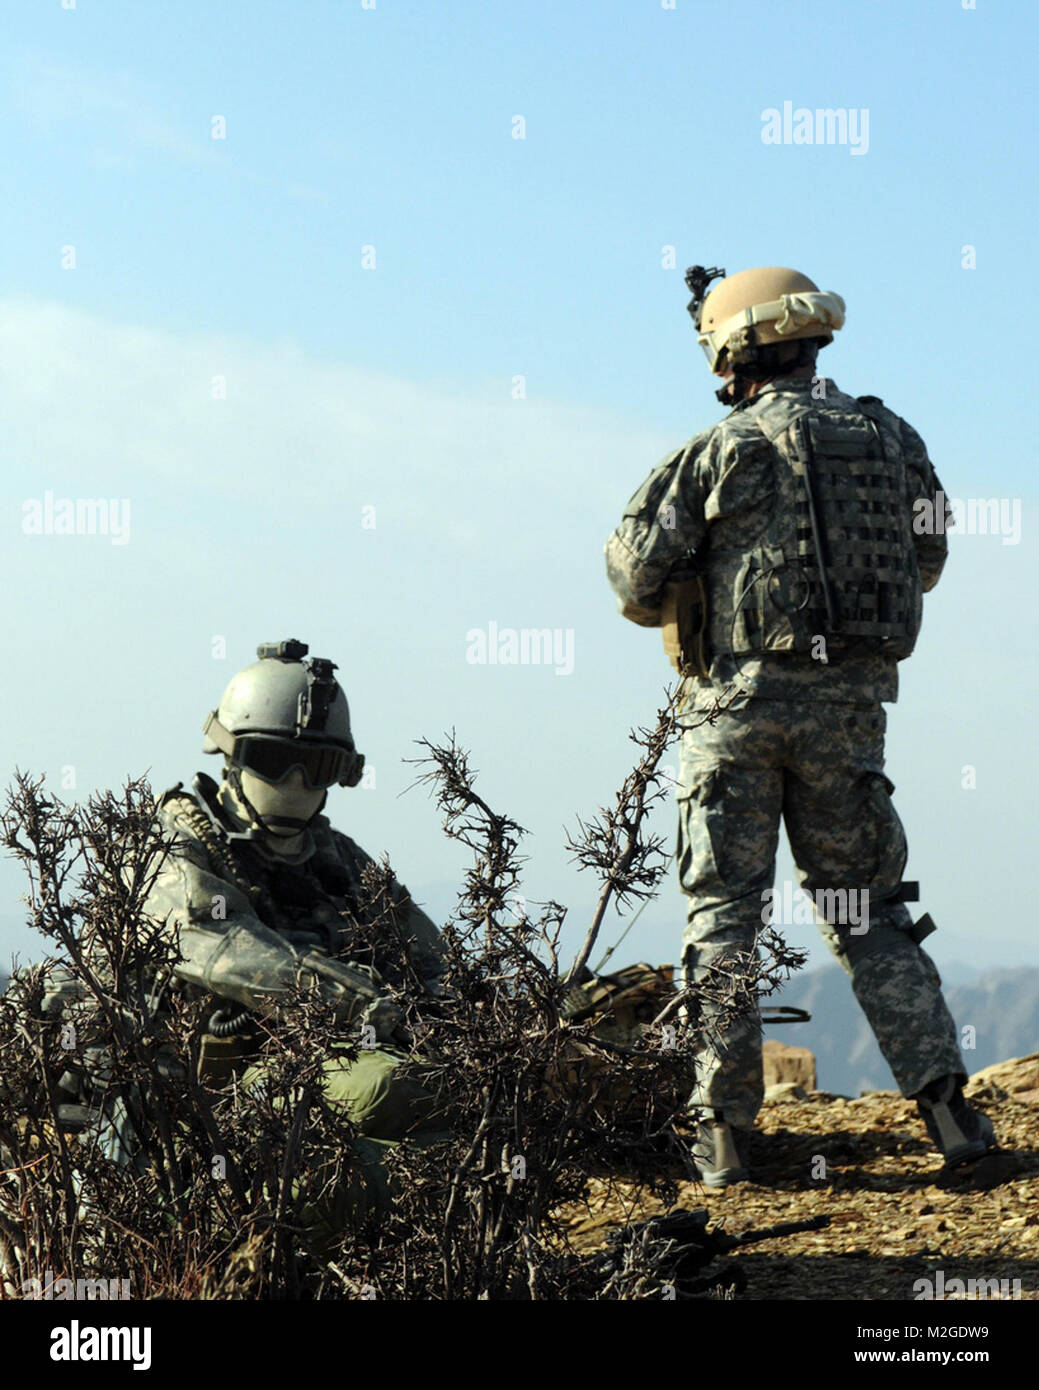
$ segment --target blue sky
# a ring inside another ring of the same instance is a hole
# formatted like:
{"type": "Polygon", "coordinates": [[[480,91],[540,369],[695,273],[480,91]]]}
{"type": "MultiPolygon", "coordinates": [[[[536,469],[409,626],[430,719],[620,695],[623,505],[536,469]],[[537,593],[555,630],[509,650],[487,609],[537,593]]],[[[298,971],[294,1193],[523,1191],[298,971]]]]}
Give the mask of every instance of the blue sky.
{"type": "MultiPolygon", "coordinates": [[[[928,601],[924,635],[889,720],[889,764],[926,907],[940,924],[934,955],[989,965],[1035,960],[1030,870],[1035,814],[1036,545],[1031,343],[1035,316],[1034,5],[930,0],[907,3],[598,3],[245,3],[54,3],[6,13],[0,100],[7,149],[0,175],[0,403],[5,541],[0,559],[13,675],[3,686],[4,770],[75,771],[75,796],[147,768],[162,787],[199,769],[200,720],[257,642],[295,634],[337,661],[377,783],[367,792],[335,792],[329,812],[372,853],[387,850],[417,896],[444,911],[460,864],[421,791],[403,796],[414,739],[455,727],[483,773],[484,794],[531,829],[528,896],[572,903],[575,941],[595,890],[567,864],[561,829],[608,797],[627,767],[627,727],[651,717],[668,672],[656,637],[619,620],[603,575],[601,548],[628,498],[661,455],[720,416],[685,309],[684,266],[792,264],[847,300],[848,325],[821,360],[842,389],[881,395],[922,433],[950,495],[1022,499],[1021,537],[956,536],[946,580],[928,601]],[[466,632],[492,623],[573,633],[575,672],[467,664],[466,632]],[[24,504],[52,495],[130,501],[131,539],[24,535],[24,504]],[[764,144],[762,112],[784,104],[868,113],[869,147],[764,144]],[[977,768],[976,789],[961,788],[963,766],[977,768]]],[[[675,959],[684,907],[671,881],[626,944],[625,955],[675,959]]],[[[33,948],[17,919],[18,873],[0,863],[0,956],[33,948]]]]}

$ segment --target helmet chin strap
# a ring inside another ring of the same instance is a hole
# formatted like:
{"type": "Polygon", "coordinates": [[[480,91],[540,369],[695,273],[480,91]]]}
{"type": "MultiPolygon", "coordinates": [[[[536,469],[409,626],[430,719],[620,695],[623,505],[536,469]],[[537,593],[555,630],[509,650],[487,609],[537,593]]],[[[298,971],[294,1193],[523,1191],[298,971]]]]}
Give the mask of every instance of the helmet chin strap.
{"type": "Polygon", "coordinates": [[[734,406],[745,398],[750,382],[748,378],[743,378],[734,373],[726,377],[722,385],[715,393],[717,400],[724,405],[734,406]]]}
{"type": "Polygon", "coordinates": [[[261,827],[274,838],[283,840],[292,838],[306,830],[314,818],[321,813],[327,801],[327,790],[311,816],[306,819],[284,816],[262,815],[248,798],[242,785],[240,767],[229,762],[225,770],[225,777],[235,797],[247,812],[252,822],[261,827]]]}
{"type": "Polygon", "coordinates": [[[807,365],[815,365],[817,349],[813,349],[814,339],[799,340],[798,352],[786,361],[778,362],[764,375],[757,374],[761,370],[760,366],[751,366],[749,370],[731,366],[722,386],[715,393],[717,399],[724,405],[734,406],[747,398],[753,385],[762,385],[792,373],[807,365]]]}

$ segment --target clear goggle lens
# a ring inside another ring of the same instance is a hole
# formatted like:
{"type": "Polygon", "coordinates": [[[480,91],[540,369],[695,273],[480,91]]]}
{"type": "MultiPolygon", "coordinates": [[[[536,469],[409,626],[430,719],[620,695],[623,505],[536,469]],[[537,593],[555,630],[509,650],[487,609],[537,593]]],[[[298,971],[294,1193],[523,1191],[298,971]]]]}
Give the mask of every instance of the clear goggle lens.
{"type": "Polygon", "coordinates": [[[710,369],[713,374],[720,353],[716,348],[710,335],[701,335],[698,340],[706,358],[710,369]]]}

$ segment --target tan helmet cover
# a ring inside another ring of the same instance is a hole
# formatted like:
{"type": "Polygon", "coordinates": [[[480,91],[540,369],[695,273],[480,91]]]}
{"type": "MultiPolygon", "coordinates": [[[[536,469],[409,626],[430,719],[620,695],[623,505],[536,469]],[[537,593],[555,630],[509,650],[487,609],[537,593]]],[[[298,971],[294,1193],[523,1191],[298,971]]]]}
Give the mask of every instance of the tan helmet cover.
{"type": "Polygon", "coordinates": [[[813,281],[796,271],[781,267],[760,267],[739,272],[727,278],[710,291],[703,303],[698,340],[703,348],[714,373],[721,371],[723,354],[727,356],[726,366],[752,359],[755,347],[803,338],[822,338],[827,345],[845,322],[845,304],[841,296],[831,292],[820,292],[813,281]]]}

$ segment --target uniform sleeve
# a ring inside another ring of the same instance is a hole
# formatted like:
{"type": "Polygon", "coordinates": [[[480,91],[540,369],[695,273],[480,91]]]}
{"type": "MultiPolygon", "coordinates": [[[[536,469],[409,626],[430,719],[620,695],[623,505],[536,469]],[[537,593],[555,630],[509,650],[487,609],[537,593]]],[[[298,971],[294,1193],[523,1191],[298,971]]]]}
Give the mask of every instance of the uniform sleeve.
{"type": "Polygon", "coordinates": [[[407,890],[403,885],[397,884],[398,894],[397,902],[399,907],[407,909],[406,930],[411,941],[410,954],[418,974],[427,984],[435,982],[442,976],[445,966],[443,941],[439,930],[429,916],[413,902],[407,890]]]}
{"type": "Polygon", "coordinates": [[[904,449],[914,545],[924,592],[930,591],[938,582],[947,558],[948,546],[947,530],[952,525],[952,513],[943,488],[930,460],[923,440],[911,426],[902,420],[901,430],[904,449]]]}
{"type": "MultiPolygon", "coordinates": [[[[399,914],[399,919],[408,943],[408,954],[418,975],[427,983],[435,982],[444,972],[444,944],[439,930],[428,915],[414,903],[408,889],[393,876],[392,881],[393,902],[399,914]]],[[[376,862],[358,844],[340,832],[332,831],[333,837],[340,855],[344,862],[351,864],[359,878],[365,866],[376,862]]]]}
{"type": "Polygon", "coordinates": [[[176,839],[154,882],[146,904],[148,914],[165,922],[167,931],[173,936],[182,957],[173,970],[180,980],[261,1011],[296,984],[300,974],[301,956],[292,945],[257,918],[247,897],[233,884],[210,871],[203,850],[188,838],[176,839]]]}
{"type": "Polygon", "coordinates": [[[706,434],[698,436],[664,460],[628,502],[621,522],[607,542],[605,552],[608,579],[616,595],[621,615],[642,626],[660,626],[663,590],[673,569],[701,545],[708,531],[703,511],[707,488],[703,474],[706,434]]]}

